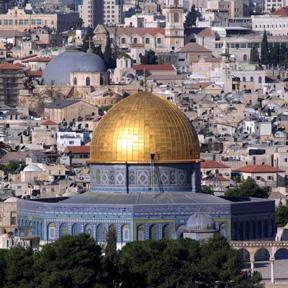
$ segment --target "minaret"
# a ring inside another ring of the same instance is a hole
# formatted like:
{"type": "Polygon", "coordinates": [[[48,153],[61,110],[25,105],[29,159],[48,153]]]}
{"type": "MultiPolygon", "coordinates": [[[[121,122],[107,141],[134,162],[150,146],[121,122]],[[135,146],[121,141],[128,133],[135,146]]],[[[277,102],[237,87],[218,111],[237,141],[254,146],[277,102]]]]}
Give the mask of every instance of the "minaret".
{"type": "Polygon", "coordinates": [[[164,11],[164,15],[166,16],[166,21],[165,34],[166,44],[168,47],[168,49],[176,51],[184,46],[184,17],[183,0],[166,0],[164,11]]]}

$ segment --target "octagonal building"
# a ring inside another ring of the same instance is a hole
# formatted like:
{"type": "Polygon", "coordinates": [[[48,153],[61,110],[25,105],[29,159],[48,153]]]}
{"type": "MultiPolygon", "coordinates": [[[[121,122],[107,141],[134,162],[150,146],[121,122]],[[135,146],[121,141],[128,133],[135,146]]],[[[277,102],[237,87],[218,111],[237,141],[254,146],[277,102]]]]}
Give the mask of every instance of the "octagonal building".
{"type": "Polygon", "coordinates": [[[33,235],[39,237],[44,244],[53,241],[66,234],[88,233],[100,243],[104,243],[109,229],[116,228],[118,248],[130,241],[152,239],[158,240],[163,238],[176,239],[188,235],[195,235],[196,239],[204,238],[196,235],[197,231],[190,232],[194,219],[196,227],[200,219],[210,219],[214,230],[200,231],[202,236],[220,233],[230,240],[273,239],[275,235],[275,201],[247,197],[237,198],[218,197],[201,193],[200,152],[198,137],[189,119],[173,104],[151,93],[143,92],[128,97],[116,104],[102,119],[94,132],[90,147],[90,192],[68,198],[60,198],[17,201],[17,226],[15,233],[21,236],[33,235]]]}

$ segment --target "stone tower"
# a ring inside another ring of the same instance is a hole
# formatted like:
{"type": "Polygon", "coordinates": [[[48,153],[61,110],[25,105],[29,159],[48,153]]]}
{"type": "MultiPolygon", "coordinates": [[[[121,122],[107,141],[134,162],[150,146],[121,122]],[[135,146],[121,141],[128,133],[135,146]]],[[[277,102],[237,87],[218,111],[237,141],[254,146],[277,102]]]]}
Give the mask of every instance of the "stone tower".
{"type": "Polygon", "coordinates": [[[165,32],[166,44],[170,50],[175,50],[175,51],[184,46],[184,17],[183,0],[166,0],[165,6],[164,13],[166,17],[166,23],[165,32]]]}

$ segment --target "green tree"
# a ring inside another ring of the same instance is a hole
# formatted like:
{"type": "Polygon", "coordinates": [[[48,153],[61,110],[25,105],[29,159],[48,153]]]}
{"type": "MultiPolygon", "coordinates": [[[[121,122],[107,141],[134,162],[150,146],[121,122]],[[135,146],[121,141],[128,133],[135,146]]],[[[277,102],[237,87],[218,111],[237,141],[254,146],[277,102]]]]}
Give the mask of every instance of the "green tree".
{"type": "Polygon", "coordinates": [[[187,15],[184,23],[184,27],[185,29],[187,28],[191,28],[192,26],[196,26],[197,17],[198,18],[202,17],[201,16],[201,13],[197,10],[194,4],[193,4],[190,11],[189,11],[187,15]]]}
{"type": "Polygon", "coordinates": [[[34,264],[33,253],[32,249],[17,248],[9,249],[5,255],[6,268],[5,266],[5,278],[4,285],[0,287],[9,288],[13,288],[17,287],[22,288],[32,288],[36,287],[34,281],[34,272],[32,268],[34,264]]]}
{"type": "Polygon", "coordinates": [[[259,53],[257,48],[256,47],[252,47],[254,48],[251,48],[250,53],[250,63],[253,64],[258,64],[260,61],[259,53]]]}
{"type": "Polygon", "coordinates": [[[79,17],[76,22],[76,26],[75,24],[76,28],[77,29],[81,29],[84,23],[83,19],[80,17],[79,17]]]}
{"type": "Polygon", "coordinates": [[[162,288],[167,287],[192,287],[193,281],[197,274],[197,264],[200,254],[200,246],[199,242],[188,239],[182,239],[180,240],[140,241],[129,243],[119,252],[122,271],[122,278],[125,285],[124,287],[129,287],[129,279],[135,279],[135,287],[157,287],[162,288]]]}
{"type": "Polygon", "coordinates": [[[258,186],[254,179],[253,179],[249,177],[238,185],[236,188],[232,188],[227,191],[226,190],[225,196],[244,196],[251,197],[264,198],[268,198],[269,194],[269,189],[268,187],[262,188],[258,186]]]}
{"type": "Polygon", "coordinates": [[[157,56],[156,56],[154,51],[150,49],[148,50],[146,50],[144,55],[140,54],[140,58],[141,64],[156,64],[157,62],[157,56]]]}
{"type": "Polygon", "coordinates": [[[210,189],[212,188],[206,185],[203,185],[202,188],[202,193],[208,194],[212,194],[213,196],[214,192],[212,189],[210,189]]]}
{"type": "Polygon", "coordinates": [[[261,44],[261,63],[265,65],[269,64],[270,60],[269,49],[267,35],[266,31],[265,29],[263,36],[261,44]]]}
{"type": "Polygon", "coordinates": [[[288,222],[288,207],[287,205],[283,205],[280,203],[281,204],[277,207],[276,212],[275,218],[277,226],[285,226],[288,222]]]}
{"type": "Polygon", "coordinates": [[[84,234],[81,234],[76,236],[63,236],[58,240],[53,243],[45,245],[41,251],[35,255],[35,263],[34,267],[35,273],[35,282],[37,288],[46,288],[53,287],[66,288],[74,287],[81,288],[94,287],[95,283],[99,283],[99,278],[102,272],[102,267],[101,263],[102,257],[102,250],[95,240],[88,235],[84,234]]]}

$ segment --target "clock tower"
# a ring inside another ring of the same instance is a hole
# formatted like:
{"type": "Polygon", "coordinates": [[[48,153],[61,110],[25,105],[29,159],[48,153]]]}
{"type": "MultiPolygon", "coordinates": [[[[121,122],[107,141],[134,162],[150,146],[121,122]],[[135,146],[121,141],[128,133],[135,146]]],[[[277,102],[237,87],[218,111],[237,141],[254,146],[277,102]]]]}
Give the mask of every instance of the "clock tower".
{"type": "Polygon", "coordinates": [[[184,46],[184,17],[183,0],[166,0],[164,12],[166,17],[165,35],[166,43],[167,46],[170,47],[170,50],[175,50],[175,51],[184,46]]]}

